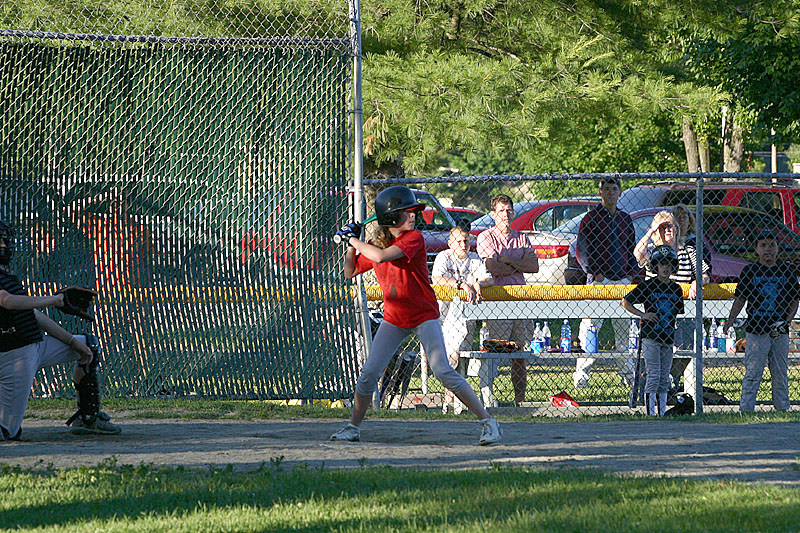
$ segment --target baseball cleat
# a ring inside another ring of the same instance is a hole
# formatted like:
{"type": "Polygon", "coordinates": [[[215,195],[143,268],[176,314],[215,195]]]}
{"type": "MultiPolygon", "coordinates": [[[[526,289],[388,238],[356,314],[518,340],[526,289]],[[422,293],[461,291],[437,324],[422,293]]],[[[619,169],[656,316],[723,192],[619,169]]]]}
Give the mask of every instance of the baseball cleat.
{"type": "Polygon", "coordinates": [[[92,422],[87,424],[79,417],[72,422],[70,431],[74,434],[81,435],[88,435],[92,434],[105,435],[116,435],[121,433],[121,428],[107,420],[102,420],[99,416],[92,422]]]}
{"type": "Polygon", "coordinates": [[[479,442],[480,445],[486,445],[498,442],[502,436],[502,431],[496,419],[492,417],[481,420],[482,427],[481,436],[479,442]]]}
{"type": "Polygon", "coordinates": [[[348,424],[348,425],[333,434],[330,438],[331,441],[345,441],[356,442],[360,440],[360,428],[352,424],[348,424]]]}

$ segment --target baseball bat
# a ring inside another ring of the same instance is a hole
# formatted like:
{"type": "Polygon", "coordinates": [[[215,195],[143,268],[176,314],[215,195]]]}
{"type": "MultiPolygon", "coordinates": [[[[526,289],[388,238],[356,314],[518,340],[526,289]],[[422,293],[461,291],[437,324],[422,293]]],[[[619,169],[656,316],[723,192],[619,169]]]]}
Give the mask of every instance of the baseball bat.
{"type": "Polygon", "coordinates": [[[637,408],[637,399],[639,395],[640,379],[641,354],[642,348],[641,335],[637,343],[637,357],[632,385],[629,398],[629,408],[637,408]]]}

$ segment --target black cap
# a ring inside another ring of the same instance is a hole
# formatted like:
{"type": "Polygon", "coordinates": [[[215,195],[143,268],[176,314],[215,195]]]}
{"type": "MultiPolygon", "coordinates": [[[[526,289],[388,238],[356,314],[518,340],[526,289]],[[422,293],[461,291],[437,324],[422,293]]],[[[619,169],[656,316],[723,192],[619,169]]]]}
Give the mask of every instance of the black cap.
{"type": "Polygon", "coordinates": [[[772,239],[777,240],[777,235],[773,230],[767,229],[763,229],[758,233],[757,237],[756,242],[760,241],[764,239],[772,239]]]}

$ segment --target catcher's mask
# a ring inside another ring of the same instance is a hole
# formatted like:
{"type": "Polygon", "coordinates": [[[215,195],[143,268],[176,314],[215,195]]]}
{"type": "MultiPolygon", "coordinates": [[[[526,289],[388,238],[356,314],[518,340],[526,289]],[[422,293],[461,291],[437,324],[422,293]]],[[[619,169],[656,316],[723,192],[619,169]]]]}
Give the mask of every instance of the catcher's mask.
{"type": "Polygon", "coordinates": [[[10,262],[14,254],[16,246],[16,240],[14,228],[11,225],[4,221],[0,220],[0,240],[6,245],[0,248],[0,265],[8,265],[10,262]]]}
{"type": "Polygon", "coordinates": [[[657,269],[657,265],[663,263],[667,263],[671,265],[674,271],[677,270],[679,262],[676,252],[672,246],[666,245],[662,245],[656,247],[651,254],[649,261],[650,265],[650,270],[655,272],[657,269]]]}
{"type": "Polygon", "coordinates": [[[375,201],[375,208],[377,221],[380,226],[385,227],[391,227],[396,225],[400,220],[400,214],[404,211],[410,210],[415,211],[420,211],[425,208],[425,204],[418,202],[413,192],[409,188],[402,186],[392,186],[379,193],[375,201]]]}

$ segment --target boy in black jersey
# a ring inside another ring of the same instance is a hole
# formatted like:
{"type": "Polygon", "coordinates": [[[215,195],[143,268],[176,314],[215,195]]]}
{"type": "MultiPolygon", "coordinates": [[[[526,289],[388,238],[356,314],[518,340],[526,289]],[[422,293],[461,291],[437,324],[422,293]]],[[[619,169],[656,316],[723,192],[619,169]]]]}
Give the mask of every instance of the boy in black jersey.
{"type": "MultiPolygon", "coordinates": [[[[13,227],[0,220],[0,440],[20,440],[21,426],[35,374],[41,368],[58,364],[80,361],[74,368],[73,377],[76,384],[86,384],[88,375],[94,375],[93,354],[84,335],[72,335],[37,309],[63,306],[63,294],[39,297],[29,296],[16,275],[11,273],[8,266],[13,256],[16,242],[13,227]]],[[[73,432],[81,434],[120,434],[120,428],[108,421],[108,416],[100,412],[89,418],[84,416],[71,418],[73,432]]],[[[89,395],[99,409],[98,391],[90,390],[89,395]]],[[[76,385],[79,395],[79,406],[85,385],[80,388],[76,385]]]]}
{"type": "Polygon", "coordinates": [[[772,401],[776,410],[786,410],[790,408],[788,385],[788,328],[798,309],[798,300],[800,296],[800,286],[797,280],[797,273],[786,264],[778,264],[779,246],[776,233],[765,228],[758,235],[755,249],[759,262],[745,266],[740,275],[735,294],[735,299],[725,326],[725,334],[746,303],[748,317],[745,323],[746,340],[745,355],[745,375],[743,379],[740,412],[754,411],[757,393],[760,386],[765,365],[769,365],[772,384],[772,401]]]}
{"type": "Polygon", "coordinates": [[[670,383],[670,372],[673,356],[673,349],[677,314],[684,314],[683,292],[679,284],[669,279],[678,266],[678,258],[674,248],[668,245],[655,247],[650,258],[651,269],[657,273],[657,277],[646,280],[638,285],[622,299],[621,304],[629,312],[641,318],[641,329],[642,355],[646,364],[646,377],[645,390],[647,411],[648,415],[664,416],[670,383]],[[633,304],[643,304],[644,312],[635,308],[633,304]]]}

